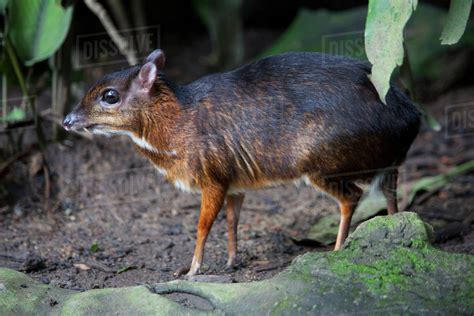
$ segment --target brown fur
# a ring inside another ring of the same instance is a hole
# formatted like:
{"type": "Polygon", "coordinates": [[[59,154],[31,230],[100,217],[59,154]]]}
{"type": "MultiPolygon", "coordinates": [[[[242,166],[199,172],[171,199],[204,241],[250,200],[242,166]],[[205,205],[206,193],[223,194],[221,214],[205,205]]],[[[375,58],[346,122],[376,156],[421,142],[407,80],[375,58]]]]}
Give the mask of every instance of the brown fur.
{"type": "Polygon", "coordinates": [[[316,187],[334,197],[340,204],[341,220],[335,248],[339,249],[347,235],[352,215],[363,191],[354,184],[353,180],[370,180],[377,174],[383,174],[382,191],[387,198],[389,214],[396,212],[396,168],[402,162],[419,126],[419,113],[407,97],[393,86],[387,94],[387,106],[381,103],[375,90],[367,77],[369,69],[365,63],[345,58],[306,53],[281,55],[264,59],[231,72],[205,77],[187,86],[177,86],[167,80],[161,70],[164,63],[164,56],[161,51],[156,51],[147,58],[146,63],[106,77],[88,92],[79,106],[65,120],[65,126],[70,129],[91,128],[96,132],[109,133],[127,133],[136,143],[136,148],[164,173],[167,179],[182,188],[203,192],[195,252],[189,274],[197,273],[202,262],[205,242],[214,220],[226,200],[229,236],[229,266],[234,262],[237,249],[237,227],[240,209],[244,198],[240,191],[293,181],[304,176],[316,187]],[[111,87],[121,95],[120,104],[112,106],[104,105],[100,97],[111,87]]]}

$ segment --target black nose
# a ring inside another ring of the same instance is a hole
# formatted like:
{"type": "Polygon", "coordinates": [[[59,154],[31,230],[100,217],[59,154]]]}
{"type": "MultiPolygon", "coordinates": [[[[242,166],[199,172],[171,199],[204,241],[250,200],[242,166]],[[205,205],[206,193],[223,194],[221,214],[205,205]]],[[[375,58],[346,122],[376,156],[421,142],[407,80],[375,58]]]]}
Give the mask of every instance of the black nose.
{"type": "Polygon", "coordinates": [[[73,112],[71,112],[64,118],[63,122],[63,126],[67,131],[71,130],[72,127],[76,122],[77,121],[76,116],[73,112]]]}

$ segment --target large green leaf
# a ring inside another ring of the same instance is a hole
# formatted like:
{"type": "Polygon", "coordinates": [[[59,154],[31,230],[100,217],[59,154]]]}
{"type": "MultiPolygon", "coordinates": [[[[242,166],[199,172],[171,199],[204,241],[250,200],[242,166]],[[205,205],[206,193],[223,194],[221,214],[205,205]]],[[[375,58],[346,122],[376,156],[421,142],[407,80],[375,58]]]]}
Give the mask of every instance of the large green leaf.
{"type": "Polygon", "coordinates": [[[339,55],[344,55],[356,58],[365,58],[363,35],[363,31],[366,14],[366,9],[362,7],[344,11],[334,12],[323,10],[319,10],[315,11],[306,9],[300,9],[296,17],[288,28],[280,38],[268,49],[258,57],[267,56],[289,51],[316,51],[339,55]]]}
{"type": "Polygon", "coordinates": [[[1,119],[7,122],[13,122],[20,121],[24,119],[25,119],[26,115],[25,111],[23,109],[16,107],[12,110],[12,111],[8,113],[3,117],[1,117],[1,119]]]}
{"type": "Polygon", "coordinates": [[[417,0],[408,0],[404,1],[392,0],[370,0],[368,10],[365,32],[365,47],[367,56],[372,65],[372,70],[371,79],[381,99],[385,104],[385,97],[390,86],[390,78],[395,67],[401,65],[403,61],[403,30],[417,4],[417,0]]]}
{"type": "Polygon", "coordinates": [[[451,0],[450,9],[449,8],[448,18],[440,38],[442,44],[447,45],[451,45],[457,43],[461,37],[464,32],[469,17],[472,4],[472,0],[451,0]]]}
{"type": "Polygon", "coordinates": [[[70,24],[73,10],[72,6],[65,8],[61,6],[60,1],[54,0],[15,0],[10,3],[9,8],[9,31],[8,35],[17,53],[26,65],[31,65],[35,63],[46,59],[54,53],[60,46],[63,42],[67,34],[70,24]]]}

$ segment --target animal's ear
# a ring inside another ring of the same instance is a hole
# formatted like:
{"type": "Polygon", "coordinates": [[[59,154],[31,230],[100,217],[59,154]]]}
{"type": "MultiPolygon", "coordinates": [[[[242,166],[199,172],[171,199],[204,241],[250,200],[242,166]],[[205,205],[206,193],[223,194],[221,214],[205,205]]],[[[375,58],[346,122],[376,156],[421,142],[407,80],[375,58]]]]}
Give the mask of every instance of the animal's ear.
{"type": "Polygon", "coordinates": [[[157,75],[157,68],[155,64],[151,62],[146,62],[141,68],[138,77],[138,83],[141,90],[147,93],[150,91],[156,79],[157,75]]]}
{"type": "Polygon", "coordinates": [[[157,68],[159,70],[163,69],[165,64],[165,55],[162,49],[156,49],[148,55],[149,56],[145,59],[145,63],[152,62],[157,68]]]}

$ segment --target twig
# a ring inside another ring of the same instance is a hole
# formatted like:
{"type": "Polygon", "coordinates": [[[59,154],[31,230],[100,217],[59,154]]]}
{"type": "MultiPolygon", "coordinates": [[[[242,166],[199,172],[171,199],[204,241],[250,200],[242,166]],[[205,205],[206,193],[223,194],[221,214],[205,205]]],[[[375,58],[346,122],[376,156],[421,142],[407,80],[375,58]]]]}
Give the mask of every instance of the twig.
{"type": "Polygon", "coordinates": [[[28,149],[21,152],[18,152],[12,156],[2,163],[0,165],[0,175],[13,163],[24,156],[28,154],[32,149],[33,148],[28,148],[28,149]]]}
{"type": "Polygon", "coordinates": [[[112,21],[103,6],[95,0],[85,0],[84,2],[88,7],[99,19],[114,43],[116,44],[122,54],[126,57],[129,64],[133,65],[137,64],[137,58],[135,52],[129,46],[127,42],[118,32],[112,21]]]}
{"type": "Polygon", "coordinates": [[[126,14],[126,11],[121,0],[107,0],[108,5],[111,11],[114,18],[118,25],[122,30],[127,29],[131,29],[131,26],[126,14]]]}
{"type": "Polygon", "coordinates": [[[93,268],[100,270],[107,273],[115,273],[116,271],[115,269],[108,267],[105,265],[97,261],[92,259],[88,259],[87,261],[86,259],[86,264],[93,268]]]}

